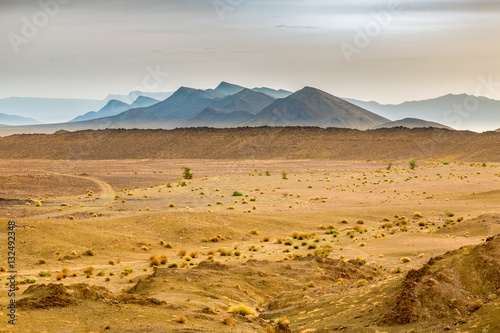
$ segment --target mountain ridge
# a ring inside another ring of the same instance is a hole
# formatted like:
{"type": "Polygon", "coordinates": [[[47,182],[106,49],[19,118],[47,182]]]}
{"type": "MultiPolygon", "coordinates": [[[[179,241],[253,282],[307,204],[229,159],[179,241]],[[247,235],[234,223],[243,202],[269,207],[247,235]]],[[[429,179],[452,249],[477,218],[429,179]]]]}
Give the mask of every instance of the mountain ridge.
{"type": "Polygon", "coordinates": [[[404,119],[393,121],[379,125],[375,126],[374,129],[383,128],[403,127],[410,128],[439,128],[453,130],[451,127],[441,124],[434,122],[416,118],[404,118],[404,119]]]}
{"type": "Polygon", "coordinates": [[[309,126],[330,127],[338,127],[364,129],[368,129],[372,127],[389,121],[389,120],[323,91],[312,87],[306,87],[285,98],[277,100],[257,114],[256,118],[245,124],[249,126],[262,126],[266,125],[281,126],[309,126]]]}

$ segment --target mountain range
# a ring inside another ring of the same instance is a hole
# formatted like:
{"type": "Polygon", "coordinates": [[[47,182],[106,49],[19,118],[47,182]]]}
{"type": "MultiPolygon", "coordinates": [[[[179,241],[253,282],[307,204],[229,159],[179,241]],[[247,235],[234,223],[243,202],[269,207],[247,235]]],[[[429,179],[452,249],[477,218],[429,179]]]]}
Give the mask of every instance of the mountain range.
{"type": "Polygon", "coordinates": [[[29,125],[36,124],[40,124],[40,122],[34,119],[20,116],[1,113],[0,114],[0,127],[15,126],[29,125]]]}
{"type": "Polygon", "coordinates": [[[124,102],[114,99],[110,100],[105,106],[98,111],[90,111],[83,115],[74,118],[71,122],[83,121],[107,117],[117,115],[125,111],[136,108],[147,107],[155,104],[159,102],[158,100],[148,97],[143,96],[139,96],[132,104],[128,104],[124,102]]]}
{"type": "Polygon", "coordinates": [[[52,133],[58,130],[74,130],[117,128],[157,128],[170,129],[182,127],[220,127],[304,126],[349,128],[363,130],[379,128],[406,127],[427,127],[453,129],[452,123],[459,127],[462,121],[476,125],[484,123],[486,114],[494,121],[500,122],[500,101],[461,95],[449,95],[439,98],[425,101],[407,102],[400,105],[384,105],[373,102],[366,102],[350,99],[343,99],[312,87],[306,87],[293,93],[285,90],[279,90],[263,87],[250,89],[222,81],[216,88],[204,90],[182,87],[173,93],[149,93],[133,92],[127,95],[110,95],[99,103],[107,102],[97,111],[88,111],[75,117],[70,122],[25,126],[4,126],[0,130],[2,136],[19,133],[52,133]],[[476,103],[474,111],[469,114],[461,113],[462,118],[457,117],[457,102],[470,107],[471,99],[476,103]],[[168,97],[162,100],[150,97],[152,94],[168,97]]]}
{"type": "Polygon", "coordinates": [[[390,119],[417,118],[439,123],[457,129],[465,129],[477,131],[482,131],[485,129],[492,129],[491,124],[500,124],[500,101],[491,99],[484,97],[478,97],[465,94],[455,95],[449,94],[444,96],[426,100],[405,102],[397,105],[385,105],[374,102],[365,102],[353,99],[345,99],[354,104],[390,119]]]}

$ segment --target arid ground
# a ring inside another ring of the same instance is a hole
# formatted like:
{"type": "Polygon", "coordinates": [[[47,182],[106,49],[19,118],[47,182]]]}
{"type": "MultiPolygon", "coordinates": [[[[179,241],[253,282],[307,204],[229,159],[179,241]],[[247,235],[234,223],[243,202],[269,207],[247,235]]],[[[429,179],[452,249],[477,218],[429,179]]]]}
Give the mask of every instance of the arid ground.
{"type": "MultiPolygon", "coordinates": [[[[491,237],[500,233],[500,164],[491,163],[417,159],[415,169],[410,168],[409,160],[394,161],[390,167],[387,161],[146,159],[92,160],[2,159],[0,163],[0,221],[6,227],[9,220],[16,220],[17,294],[17,322],[15,328],[7,324],[8,274],[2,273],[0,332],[289,332],[440,332],[446,330],[462,332],[500,332],[500,267],[500,237],[491,237]],[[183,166],[191,168],[193,179],[183,179],[183,166]]],[[[3,233],[1,265],[7,268],[7,232],[3,233]]]]}

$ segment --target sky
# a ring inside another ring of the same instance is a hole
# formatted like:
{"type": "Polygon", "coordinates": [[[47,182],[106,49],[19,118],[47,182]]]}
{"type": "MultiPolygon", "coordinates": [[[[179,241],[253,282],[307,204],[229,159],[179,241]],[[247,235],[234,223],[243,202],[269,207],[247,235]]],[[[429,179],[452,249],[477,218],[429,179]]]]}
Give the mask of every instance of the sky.
{"type": "Polygon", "coordinates": [[[466,93],[500,99],[500,83],[493,89],[481,89],[485,78],[491,82],[500,82],[500,19],[500,2],[481,0],[417,0],[111,0],[1,0],[0,8],[0,98],[15,96],[103,99],[110,93],[125,94],[132,90],[155,91],[175,91],[180,85],[203,89],[215,87],[222,80],[249,87],[265,86],[295,91],[305,86],[313,86],[337,96],[395,104],[409,100],[420,100],[452,93],[466,93]]]}

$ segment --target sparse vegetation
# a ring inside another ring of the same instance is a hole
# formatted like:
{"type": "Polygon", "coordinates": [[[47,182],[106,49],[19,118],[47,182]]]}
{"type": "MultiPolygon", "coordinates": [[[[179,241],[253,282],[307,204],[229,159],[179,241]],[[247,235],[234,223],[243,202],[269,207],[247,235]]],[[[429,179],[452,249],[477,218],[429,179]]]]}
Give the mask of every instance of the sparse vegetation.
{"type": "Polygon", "coordinates": [[[245,305],[241,304],[240,305],[234,306],[231,307],[228,311],[228,312],[232,313],[236,313],[241,315],[244,316],[255,315],[256,313],[252,309],[245,305]]]}
{"type": "Polygon", "coordinates": [[[193,174],[191,172],[191,168],[187,167],[182,167],[183,174],[183,178],[188,180],[193,178],[193,174]]]}

